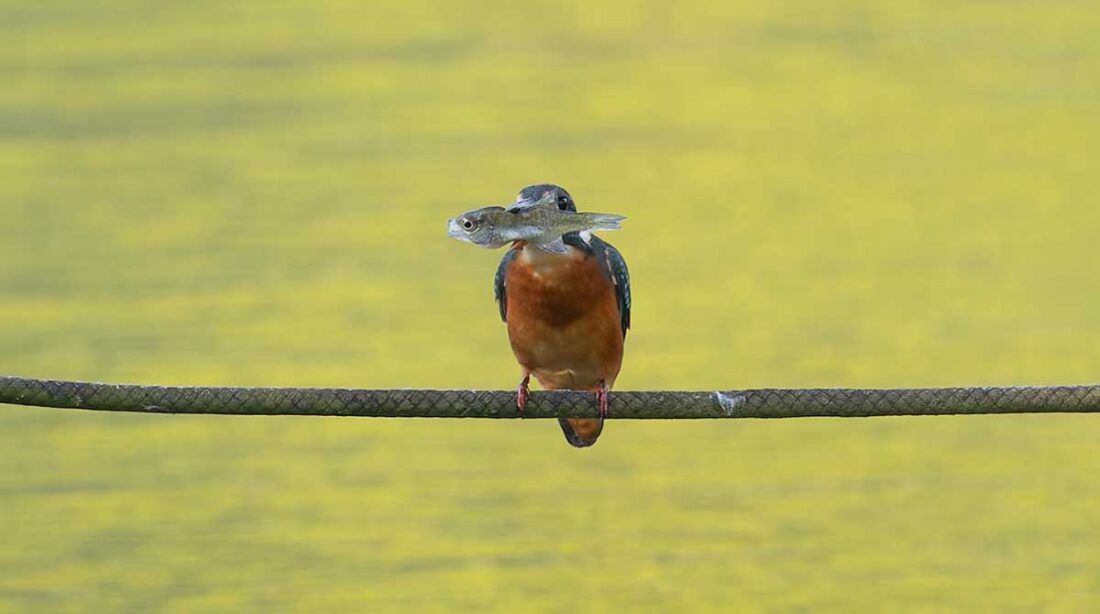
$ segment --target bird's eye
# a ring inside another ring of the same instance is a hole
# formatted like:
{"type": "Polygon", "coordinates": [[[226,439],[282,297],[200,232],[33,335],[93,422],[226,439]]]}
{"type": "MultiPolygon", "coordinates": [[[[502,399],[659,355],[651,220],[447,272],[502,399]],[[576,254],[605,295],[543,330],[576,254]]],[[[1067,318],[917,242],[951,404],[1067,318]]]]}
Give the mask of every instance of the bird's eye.
{"type": "Polygon", "coordinates": [[[460,221],[462,226],[465,230],[470,231],[474,229],[476,225],[474,221],[468,218],[465,218],[460,221]]]}
{"type": "Polygon", "coordinates": [[[558,204],[561,205],[567,205],[569,201],[569,197],[565,195],[559,195],[558,200],[558,204]]]}

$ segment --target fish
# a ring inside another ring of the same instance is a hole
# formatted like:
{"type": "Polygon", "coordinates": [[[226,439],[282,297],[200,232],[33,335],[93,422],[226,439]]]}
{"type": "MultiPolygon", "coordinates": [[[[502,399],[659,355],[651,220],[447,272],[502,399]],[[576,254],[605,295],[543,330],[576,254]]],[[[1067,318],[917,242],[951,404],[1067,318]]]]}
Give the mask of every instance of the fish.
{"type": "Polygon", "coordinates": [[[625,216],[611,214],[565,211],[560,209],[552,199],[543,199],[533,203],[519,203],[510,207],[493,206],[476,209],[466,212],[448,221],[448,237],[469,242],[488,249],[495,249],[520,240],[550,253],[566,253],[568,249],[562,239],[562,235],[571,232],[589,232],[599,230],[619,230],[625,216]]]}

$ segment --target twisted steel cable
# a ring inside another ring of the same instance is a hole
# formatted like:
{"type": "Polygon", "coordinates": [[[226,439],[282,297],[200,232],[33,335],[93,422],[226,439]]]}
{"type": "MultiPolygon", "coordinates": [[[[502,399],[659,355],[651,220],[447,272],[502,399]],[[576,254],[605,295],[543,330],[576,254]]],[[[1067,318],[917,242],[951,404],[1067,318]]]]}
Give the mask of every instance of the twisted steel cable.
{"type": "MultiPolygon", "coordinates": [[[[0,376],[0,404],[112,411],[189,414],[484,418],[518,418],[514,391],[394,389],[390,390],[291,388],[178,387],[104,384],[0,376]]],[[[610,417],[622,419],[761,418],[1030,413],[1100,413],[1100,385],[1038,387],[989,387],[918,389],[765,389],[704,392],[656,391],[612,392],[610,417]]],[[[525,412],[526,418],[595,417],[597,409],[592,393],[569,391],[545,391],[532,393],[525,412]]]]}

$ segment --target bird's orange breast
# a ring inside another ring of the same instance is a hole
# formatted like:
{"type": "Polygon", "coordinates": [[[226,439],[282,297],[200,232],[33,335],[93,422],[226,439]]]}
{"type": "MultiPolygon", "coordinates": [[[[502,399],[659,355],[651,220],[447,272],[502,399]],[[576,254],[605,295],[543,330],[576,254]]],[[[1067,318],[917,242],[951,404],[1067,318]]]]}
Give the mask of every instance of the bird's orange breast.
{"type": "Polygon", "coordinates": [[[532,247],[519,247],[520,252],[508,267],[505,278],[509,337],[514,354],[523,368],[534,375],[545,389],[595,390],[602,379],[611,388],[620,369],[623,353],[623,337],[618,304],[614,285],[592,255],[571,247],[566,254],[551,254],[532,247]]]}

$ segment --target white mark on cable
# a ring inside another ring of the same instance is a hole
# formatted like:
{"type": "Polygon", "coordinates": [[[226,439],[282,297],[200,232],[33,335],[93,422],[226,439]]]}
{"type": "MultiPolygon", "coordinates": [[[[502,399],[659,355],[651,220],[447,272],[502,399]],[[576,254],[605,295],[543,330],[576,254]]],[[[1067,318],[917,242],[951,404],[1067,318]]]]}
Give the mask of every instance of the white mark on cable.
{"type": "Polygon", "coordinates": [[[717,390],[714,394],[715,399],[727,417],[732,417],[737,409],[745,404],[746,399],[744,395],[731,396],[717,390]]]}

